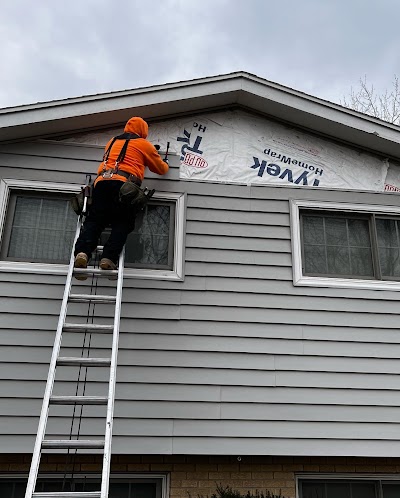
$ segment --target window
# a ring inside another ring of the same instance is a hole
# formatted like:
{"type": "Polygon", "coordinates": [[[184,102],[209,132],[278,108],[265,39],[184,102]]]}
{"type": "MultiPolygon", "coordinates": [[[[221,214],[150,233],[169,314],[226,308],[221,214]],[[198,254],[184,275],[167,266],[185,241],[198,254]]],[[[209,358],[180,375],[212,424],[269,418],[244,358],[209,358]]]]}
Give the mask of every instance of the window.
{"type": "Polygon", "coordinates": [[[45,263],[61,263],[68,264],[76,229],[77,218],[68,201],[68,197],[58,195],[54,193],[43,193],[20,191],[16,190],[10,196],[1,248],[1,259],[15,261],[25,261],[45,263]]]}
{"type": "Polygon", "coordinates": [[[329,480],[315,479],[309,479],[305,480],[299,479],[299,498],[397,498],[400,494],[400,482],[396,482],[380,479],[333,479],[329,480]]]}
{"type": "Polygon", "coordinates": [[[293,268],[295,285],[326,285],[326,286],[400,289],[400,208],[388,206],[375,206],[323,203],[308,201],[291,201],[292,230],[293,268]]]}
{"type": "MultiPolygon", "coordinates": [[[[109,498],[164,498],[166,495],[166,476],[160,476],[154,477],[150,476],[124,477],[111,476],[109,491],[109,498]]],[[[68,492],[99,491],[101,484],[101,478],[94,476],[74,476],[73,482],[70,478],[63,479],[63,476],[59,477],[38,478],[36,489],[37,492],[58,492],[63,491],[68,492]]],[[[0,494],[1,498],[24,498],[26,489],[27,479],[19,477],[5,477],[0,479],[0,494]]]]}
{"type": "MultiPolygon", "coordinates": [[[[173,269],[173,251],[174,231],[175,209],[174,203],[170,202],[151,201],[146,207],[144,211],[137,216],[134,230],[128,237],[125,249],[125,266],[131,268],[173,269]]],[[[109,234],[110,230],[106,230],[101,238],[100,243],[104,244],[109,234]]]]}
{"type": "Polygon", "coordinates": [[[331,276],[344,276],[350,278],[373,278],[383,280],[400,279],[400,240],[399,235],[400,219],[379,216],[374,214],[365,215],[359,214],[335,214],[331,212],[315,212],[307,210],[300,212],[301,220],[303,264],[303,275],[331,276]]]}
{"type": "MultiPolygon", "coordinates": [[[[68,264],[76,230],[77,218],[69,204],[70,197],[76,190],[76,185],[47,184],[36,182],[23,182],[15,180],[6,180],[2,182],[3,203],[0,207],[0,218],[2,229],[0,252],[0,269],[17,270],[46,273],[65,273],[68,264]]],[[[137,216],[135,230],[129,235],[126,247],[126,269],[125,276],[181,280],[183,278],[184,194],[178,194],[157,192],[145,210],[137,216]]],[[[105,243],[106,231],[100,244],[105,243]]]]}

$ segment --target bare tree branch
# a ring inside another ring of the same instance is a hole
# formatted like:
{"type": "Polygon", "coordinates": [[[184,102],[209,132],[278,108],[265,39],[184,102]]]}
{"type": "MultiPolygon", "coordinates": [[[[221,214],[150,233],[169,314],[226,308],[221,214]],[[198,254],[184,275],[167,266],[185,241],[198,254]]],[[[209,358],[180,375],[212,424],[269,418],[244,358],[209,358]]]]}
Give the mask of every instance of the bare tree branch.
{"type": "Polygon", "coordinates": [[[385,121],[395,124],[400,124],[400,86],[399,77],[395,74],[390,91],[387,88],[383,94],[377,94],[373,84],[369,84],[365,74],[364,78],[360,78],[358,88],[351,87],[350,94],[344,97],[340,101],[341,105],[365,114],[376,117],[385,121]]]}

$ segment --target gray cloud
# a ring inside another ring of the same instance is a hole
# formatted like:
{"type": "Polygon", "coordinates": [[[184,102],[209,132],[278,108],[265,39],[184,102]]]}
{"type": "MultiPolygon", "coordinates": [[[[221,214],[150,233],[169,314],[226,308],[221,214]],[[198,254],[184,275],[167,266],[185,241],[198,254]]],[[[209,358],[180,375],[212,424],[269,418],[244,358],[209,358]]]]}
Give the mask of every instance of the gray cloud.
{"type": "Polygon", "coordinates": [[[134,0],[85,0],[64,2],[15,0],[2,6],[0,37],[2,68],[0,75],[0,107],[145,86],[242,70],[329,100],[337,101],[365,74],[381,89],[389,86],[395,73],[400,74],[398,50],[400,36],[396,26],[400,11],[398,0],[382,0],[368,3],[360,0],[282,0],[275,2],[268,0],[149,0],[145,3],[134,0]]]}

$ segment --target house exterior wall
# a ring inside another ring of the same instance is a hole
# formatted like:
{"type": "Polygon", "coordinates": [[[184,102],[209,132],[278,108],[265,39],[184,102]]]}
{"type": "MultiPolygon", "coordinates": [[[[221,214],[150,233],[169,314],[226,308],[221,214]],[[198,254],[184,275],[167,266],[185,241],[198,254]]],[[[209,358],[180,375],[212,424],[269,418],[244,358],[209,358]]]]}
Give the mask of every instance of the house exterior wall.
{"type": "MultiPolygon", "coordinates": [[[[148,186],[157,190],[187,193],[185,259],[185,278],[183,282],[126,279],[124,287],[113,447],[115,454],[155,454],[254,455],[396,457],[399,453],[399,382],[398,292],[360,289],[293,287],[289,201],[296,199],[398,206],[398,197],[392,194],[189,182],[179,181],[178,157],[171,161],[171,171],[165,179],[149,175],[148,186]]],[[[0,275],[0,448],[9,453],[28,453],[32,451],[65,277],[3,270],[0,275]]],[[[102,150],[94,147],[40,142],[0,146],[0,177],[81,184],[85,172],[95,172],[102,150]]],[[[103,421],[96,408],[88,408],[84,434],[97,436],[103,432],[103,421]]],[[[103,374],[89,375],[88,395],[104,392],[106,379],[103,374]]],[[[50,424],[50,431],[57,435],[67,423],[66,412],[57,407],[57,416],[50,424]]],[[[62,388],[72,390],[74,385],[67,373],[61,373],[62,388]]],[[[98,338],[93,351],[104,352],[105,338],[98,338]]],[[[79,350],[73,338],[67,345],[70,355],[79,350]]]]}

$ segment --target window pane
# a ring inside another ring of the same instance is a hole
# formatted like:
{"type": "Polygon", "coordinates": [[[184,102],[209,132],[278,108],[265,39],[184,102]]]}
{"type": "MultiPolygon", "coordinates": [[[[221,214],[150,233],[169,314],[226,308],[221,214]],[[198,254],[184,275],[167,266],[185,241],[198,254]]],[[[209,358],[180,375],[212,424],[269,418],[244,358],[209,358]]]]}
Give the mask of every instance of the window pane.
{"type": "Polygon", "coordinates": [[[325,485],[322,483],[303,482],[301,485],[302,493],[302,498],[327,498],[325,492],[325,485]]]}
{"type": "Polygon", "coordinates": [[[383,276],[400,276],[400,256],[399,249],[390,249],[392,248],[387,249],[379,248],[379,258],[381,267],[381,271],[383,276]]]}
{"type": "Polygon", "coordinates": [[[343,247],[327,247],[327,251],[328,271],[329,274],[346,275],[351,275],[350,258],[349,251],[347,247],[341,248],[343,247]]]}
{"type": "Polygon", "coordinates": [[[40,226],[46,229],[61,229],[59,228],[65,225],[66,209],[67,202],[54,199],[43,199],[40,220],[40,226]]]}
{"type": "Polygon", "coordinates": [[[367,220],[349,219],[348,222],[349,244],[350,246],[365,247],[370,247],[371,242],[370,244],[369,224],[367,220]]]}
{"type": "Polygon", "coordinates": [[[13,216],[10,237],[6,254],[9,259],[37,262],[47,262],[68,263],[72,248],[77,219],[75,214],[69,204],[68,199],[62,199],[54,197],[30,197],[20,194],[16,194],[15,210],[13,216]]]}
{"type": "Polygon", "coordinates": [[[131,498],[130,491],[130,483],[112,483],[110,484],[109,493],[109,498],[131,498]]]}
{"type": "Polygon", "coordinates": [[[334,483],[327,483],[326,487],[327,491],[327,498],[351,498],[350,483],[338,483],[332,482],[334,483]]]}
{"type": "Polygon", "coordinates": [[[369,220],[326,215],[316,216],[302,214],[303,224],[303,252],[304,260],[303,265],[305,274],[316,275],[327,275],[349,277],[374,277],[374,270],[370,237],[369,220]]]}
{"type": "Polygon", "coordinates": [[[14,227],[12,231],[10,239],[8,251],[7,255],[11,258],[20,259],[27,259],[34,258],[34,252],[36,237],[36,229],[20,228],[14,227]]]}
{"type": "Polygon", "coordinates": [[[400,254],[399,231],[399,221],[391,219],[382,219],[376,218],[376,224],[378,240],[378,244],[379,260],[381,267],[382,276],[391,277],[400,277],[400,254]]]}
{"type": "Polygon", "coordinates": [[[3,498],[14,498],[13,494],[14,490],[14,483],[12,482],[1,482],[0,485],[0,496],[3,498]]]}
{"type": "Polygon", "coordinates": [[[169,268],[172,267],[172,257],[170,243],[170,238],[174,235],[170,234],[171,218],[172,213],[171,206],[154,204],[156,205],[148,205],[142,218],[138,216],[137,225],[134,231],[129,235],[126,246],[126,262],[132,266],[161,267],[169,268]]]}
{"type": "Polygon", "coordinates": [[[306,215],[308,216],[303,216],[303,228],[304,244],[325,244],[325,240],[323,222],[323,217],[318,217],[310,216],[306,215]]]}
{"type": "Polygon", "coordinates": [[[333,218],[325,217],[326,242],[327,245],[331,245],[348,246],[347,220],[344,218],[333,218]]]}
{"type": "Polygon", "coordinates": [[[324,274],[328,273],[327,267],[325,246],[308,246],[304,245],[304,265],[305,273],[310,274],[324,274]]]}
{"type": "Polygon", "coordinates": [[[14,216],[14,221],[13,225],[17,227],[32,227],[36,226],[37,217],[37,213],[39,213],[41,205],[41,198],[36,198],[24,197],[18,196],[16,200],[16,208],[14,216]]]}
{"type": "Polygon", "coordinates": [[[361,276],[374,276],[372,256],[370,248],[350,248],[351,274],[361,276]]]}
{"type": "Polygon", "coordinates": [[[352,498],[375,498],[377,497],[376,488],[376,484],[373,482],[368,482],[364,483],[352,483],[351,486],[352,494],[352,498]]]}
{"type": "Polygon", "coordinates": [[[400,482],[399,484],[395,483],[388,484],[382,483],[383,494],[383,498],[399,498],[400,496],[400,482]]]}
{"type": "Polygon", "coordinates": [[[396,228],[397,223],[396,220],[388,219],[382,219],[376,218],[376,224],[378,240],[378,246],[387,248],[392,247],[399,247],[398,238],[396,228]]]}
{"type": "Polygon", "coordinates": [[[131,496],[128,498],[156,498],[157,492],[156,494],[157,488],[157,487],[156,483],[132,483],[131,488],[131,496]]]}

